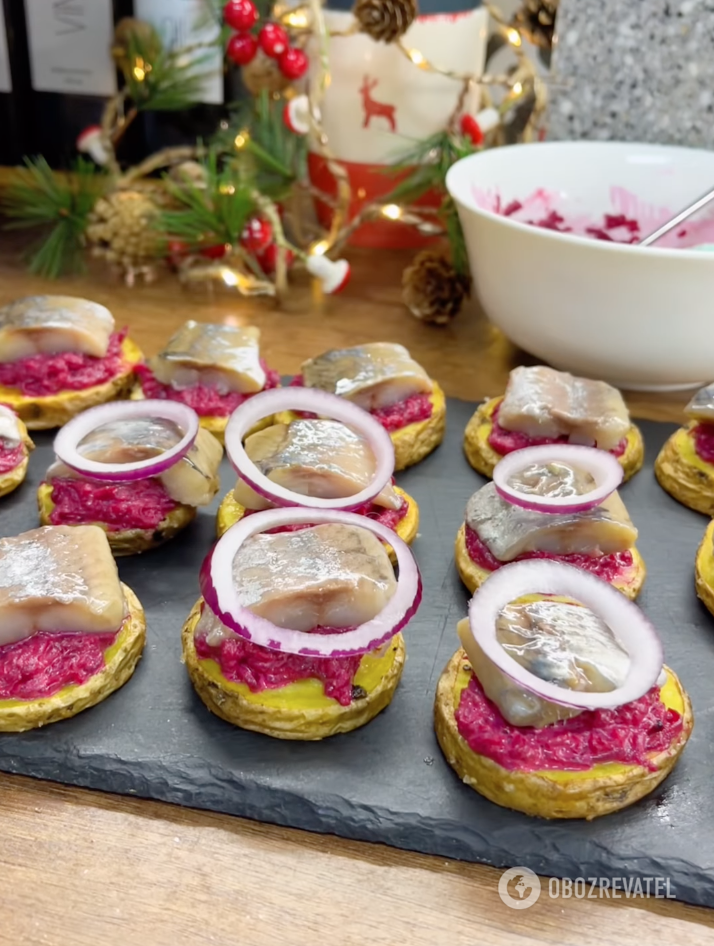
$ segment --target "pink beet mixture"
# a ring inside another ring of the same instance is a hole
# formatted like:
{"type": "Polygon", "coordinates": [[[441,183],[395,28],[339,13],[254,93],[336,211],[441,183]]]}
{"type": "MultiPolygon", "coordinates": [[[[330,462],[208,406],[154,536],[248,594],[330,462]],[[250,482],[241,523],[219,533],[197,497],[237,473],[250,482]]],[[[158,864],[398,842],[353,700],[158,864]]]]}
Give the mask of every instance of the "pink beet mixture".
{"type": "MultiPolygon", "coordinates": [[[[222,394],[212,385],[199,384],[182,390],[177,390],[168,385],[164,385],[156,379],[148,366],[138,365],[136,372],[140,379],[143,393],[147,398],[158,399],[168,399],[181,402],[194,409],[199,416],[228,417],[243,403],[254,395],[235,392],[222,394]]],[[[261,361],[262,366],[266,373],[264,390],[280,387],[280,375],[261,361]]]]}
{"type": "Polygon", "coordinates": [[[708,463],[714,464],[714,424],[700,423],[689,431],[694,440],[695,451],[700,458],[708,463]]]}
{"type": "MultiPolygon", "coordinates": [[[[517,557],[516,561],[531,559],[545,559],[569,564],[589,572],[610,583],[618,579],[624,579],[634,563],[631,551],[626,551],[597,557],[578,553],[560,555],[544,552],[529,552],[517,557]]],[[[472,560],[480,567],[493,572],[505,564],[494,557],[475,531],[466,524],[465,531],[467,552],[472,560]]]]}
{"type": "Polygon", "coordinates": [[[667,708],[661,700],[658,688],[654,687],[641,698],[614,710],[583,711],[580,715],[539,729],[531,727],[515,727],[505,721],[497,707],[486,697],[477,678],[473,674],[455,713],[458,730],[473,751],[490,759],[508,770],[535,771],[554,769],[578,771],[609,762],[640,765],[653,770],[649,755],[666,750],[679,735],[682,728],[682,717],[675,711],[667,708]]]}
{"type": "Polygon", "coordinates": [[[112,532],[134,529],[150,530],[156,529],[167,515],[178,505],[167,493],[162,483],[156,479],[148,479],[125,483],[101,484],[73,478],[58,478],[53,481],[52,501],[56,505],[50,516],[50,522],[54,525],[75,525],[101,522],[112,532]]]}
{"type": "MultiPolygon", "coordinates": [[[[408,501],[404,500],[398,510],[385,509],[373,503],[369,503],[357,508],[354,512],[374,520],[390,529],[395,530],[399,522],[403,520],[407,514],[409,507],[408,501]]],[[[297,524],[278,527],[267,531],[269,533],[292,532],[311,527],[308,524],[297,524]]],[[[245,509],[244,517],[254,514],[259,510],[245,509]]]]}
{"type": "MultiPolygon", "coordinates": [[[[211,647],[203,637],[197,635],[194,642],[199,659],[213,659],[218,663],[225,678],[230,681],[246,684],[252,692],[260,692],[267,689],[277,689],[303,679],[316,678],[323,683],[325,695],[334,699],[341,705],[348,706],[356,695],[353,691],[353,680],[359,668],[361,656],[330,658],[311,657],[272,651],[235,636],[222,640],[218,647],[211,647]]],[[[319,628],[312,633],[334,633],[337,629],[319,628]]]]}
{"type": "MultiPolygon", "coordinates": [[[[387,431],[391,433],[411,424],[430,419],[433,412],[433,405],[429,396],[425,394],[415,394],[388,407],[369,412],[378,420],[387,431]]],[[[304,386],[302,375],[297,375],[290,381],[290,386],[300,387],[304,386]]],[[[317,416],[306,412],[297,412],[303,417],[312,417],[317,416]]]]}
{"type": "Polygon", "coordinates": [[[32,700],[51,697],[65,687],[82,684],[104,668],[104,653],[116,640],[116,634],[58,633],[41,632],[20,642],[0,647],[0,700],[32,700]]]}
{"type": "Polygon", "coordinates": [[[24,445],[21,443],[15,446],[10,446],[4,441],[0,439],[0,475],[8,473],[15,469],[25,458],[26,454],[24,445]]]}
{"type": "MultiPolygon", "coordinates": [[[[532,438],[520,432],[510,431],[500,426],[497,420],[500,408],[500,403],[494,411],[491,417],[493,424],[488,440],[489,445],[500,455],[506,455],[514,451],[534,446],[552,443],[568,443],[568,436],[563,436],[556,438],[532,438]]],[[[623,455],[627,447],[627,440],[623,439],[611,452],[614,456],[619,457],[623,455]]]]}
{"type": "Polygon", "coordinates": [[[51,355],[37,355],[14,362],[0,363],[0,385],[19,390],[21,394],[30,397],[41,397],[50,396],[66,391],[77,391],[109,382],[125,369],[126,363],[120,348],[126,336],[126,328],[121,332],[112,334],[106,355],[102,358],[96,358],[82,353],[68,352],[51,355]]]}

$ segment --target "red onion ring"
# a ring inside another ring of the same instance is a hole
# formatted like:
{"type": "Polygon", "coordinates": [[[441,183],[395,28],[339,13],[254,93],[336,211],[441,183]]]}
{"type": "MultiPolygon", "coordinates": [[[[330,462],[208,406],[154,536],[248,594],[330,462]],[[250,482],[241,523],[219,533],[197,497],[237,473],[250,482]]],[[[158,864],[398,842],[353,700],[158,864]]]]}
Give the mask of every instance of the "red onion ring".
{"type": "Polygon", "coordinates": [[[490,660],[519,687],[552,703],[581,710],[612,709],[633,701],[644,695],[656,683],[663,665],[662,645],[655,629],[640,609],[612,586],[590,574],[572,566],[556,562],[531,560],[507,565],[490,575],[471,600],[469,607],[469,627],[476,643],[490,660]],[[623,686],[608,692],[583,692],[566,689],[542,680],[523,667],[503,649],[496,636],[496,622],[500,611],[509,603],[522,596],[530,594],[551,594],[572,597],[597,614],[609,627],[630,658],[630,667],[627,679],[623,686]]]}
{"type": "Polygon", "coordinates": [[[370,652],[390,640],[409,622],[418,609],[422,594],[421,578],[417,564],[407,545],[389,529],[375,521],[349,512],[295,508],[267,510],[242,519],[224,534],[204,561],[200,575],[201,592],[207,605],[224,625],[243,638],[268,649],[309,656],[326,657],[346,657],[370,652]],[[239,548],[251,537],[272,528],[290,524],[319,524],[324,523],[353,525],[370,531],[395,550],[399,572],[396,591],[383,610],[374,618],[349,632],[330,634],[317,634],[282,628],[263,618],[241,605],[233,580],[232,563],[239,548]]]}
{"type": "Polygon", "coordinates": [[[493,473],[493,480],[497,493],[509,503],[529,510],[545,513],[573,513],[586,511],[604,502],[621,484],[624,473],[622,466],[612,454],[595,448],[566,444],[549,444],[517,450],[507,455],[497,463],[493,473]],[[553,496],[533,497],[516,489],[508,483],[513,474],[520,472],[532,464],[553,462],[560,461],[590,473],[595,480],[595,488],[581,495],[570,497],[559,497],[553,496]]]}
{"type": "Polygon", "coordinates": [[[379,422],[361,408],[331,393],[309,388],[290,387],[267,390],[251,397],[235,410],[230,419],[225,432],[225,446],[227,455],[233,467],[246,484],[261,496],[277,505],[329,510],[352,510],[372,501],[392,479],[395,461],[393,444],[389,435],[379,422]],[[275,483],[262,473],[248,456],[243,445],[243,438],[257,422],[270,414],[294,410],[314,413],[341,422],[363,436],[371,446],[376,460],[376,468],[371,483],[361,491],[349,497],[331,499],[304,496],[275,483]]]}
{"type": "Polygon", "coordinates": [[[167,400],[154,400],[112,402],[89,409],[71,419],[58,433],[54,442],[54,450],[58,459],[71,469],[89,479],[110,482],[128,482],[158,475],[174,465],[188,453],[196,439],[199,429],[199,418],[195,411],[183,403],[167,400]],[[156,457],[125,464],[111,464],[85,458],[78,451],[78,446],[86,436],[101,426],[118,421],[149,417],[165,419],[174,422],[184,434],[179,442],[156,457]]]}

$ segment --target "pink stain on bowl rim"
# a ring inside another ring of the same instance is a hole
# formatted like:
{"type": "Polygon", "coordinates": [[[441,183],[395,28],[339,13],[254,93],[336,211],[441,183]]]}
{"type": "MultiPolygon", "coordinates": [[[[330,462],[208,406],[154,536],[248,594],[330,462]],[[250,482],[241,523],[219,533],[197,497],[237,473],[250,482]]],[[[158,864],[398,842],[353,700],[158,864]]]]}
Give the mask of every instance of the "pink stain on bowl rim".
{"type": "MultiPolygon", "coordinates": [[[[610,188],[610,208],[599,218],[584,212],[568,212],[566,195],[540,187],[523,199],[504,200],[496,189],[472,186],[471,192],[476,205],[480,208],[516,221],[545,229],[603,241],[635,244],[673,216],[672,209],[648,204],[623,187],[615,186],[610,188]]],[[[656,245],[662,248],[691,248],[701,244],[714,242],[714,215],[700,219],[686,222],[679,228],[662,238],[656,245]]]]}

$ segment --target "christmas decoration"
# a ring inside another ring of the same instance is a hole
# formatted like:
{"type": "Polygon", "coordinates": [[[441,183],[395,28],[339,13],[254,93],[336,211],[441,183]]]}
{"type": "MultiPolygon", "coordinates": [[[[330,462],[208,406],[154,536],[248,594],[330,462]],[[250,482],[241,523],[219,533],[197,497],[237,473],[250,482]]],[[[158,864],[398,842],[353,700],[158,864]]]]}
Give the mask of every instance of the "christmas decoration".
{"type": "Polygon", "coordinates": [[[470,290],[470,278],[457,272],[445,253],[431,250],[425,250],[418,254],[411,265],[403,272],[403,297],[405,304],[414,316],[425,322],[441,325],[448,324],[460,311],[464,300],[470,290]]]}
{"type": "Polygon", "coordinates": [[[513,27],[521,32],[533,44],[547,50],[552,48],[554,33],[554,27],[558,6],[558,0],[524,0],[522,7],[516,13],[513,20],[513,27]]]}
{"type": "Polygon", "coordinates": [[[354,15],[360,30],[370,36],[373,40],[387,43],[391,43],[403,36],[417,16],[418,8],[416,0],[357,0],[354,7],[354,15]]]}
{"type": "Polygon", "coordinates": [[[233,63],[239,66],[244,66],[252,62],[255,57],[258,50],[258,43],[255,37],[247,33],[245,34],[234,34],[229,41],[226,50],[228,56],[233,63]]]}
{"type": "Polygon", "coordinates": [[[257,22],[259,18],[258,10],[252,0],[230,0],[225,5],[223,9],[223,19],[226,25],[239,32],[248,32],[257,22]]]}
{"type": "MultiPolygon", "coordinates": [[[[535,138],[545,102],[544,84],[523,50],[518,31],[496,10],[489,8],[500,36],[511,45],[516,63],[504,76],[465,72],[432,61],[422,50],[405,45],[405,35],[420,37],[417,0],[357,0],[345,29],[329,28],[321,0],[291,6],[266,0],[204,0],[219,29],[216,40],[179,48],[168,45],[151,25],[128,17],[117,25],[111,52],[124,80],[121,91],[107,102],[100,125],[88,127],[77,139],[79,157],[70,174],[54,173],[42,158],[26,161],[2,196],[9,227],[42,227],[46,232],[30,259],[31,271],[50,278],[81,267],[86,249],[118,270],[129,285],[152,278],[160,267],[170,268],[185,285],[219,284],[247,296],[265,295],[279,300],[288,290],[291,268],[307,271],[319,292],[331,296],[343,289],[350,275],[349,262],[337,255],[364,222],[404,225],[423,237],[448,239],[449,251],[426,250],[404,272],[404,298],[412,312],[422,320],[444,325],[457,313],[470,288],[467,256],[456,209],[445,189],[445,175],[453,163],[479,147],[502,144],[517,118],[521,141],[535,138]],[[405,132],[399,107],[377,75],[359,75],[363,127],[382,136],[392,131],[413,143],[394,166],[388,195],[354,206],[351,172],[334,155],[324,116],[325,97],[335,70],[344,62],[339,49],[330,56],[330,41],[367,43],[372,52],[390,50],[410,75],[432,74],[455,89],[453,111],[440,129],[422,138],[405,132]],[[135,166],[125,166],[122,145],[127,130],[142,112],[187,110],[200,100],[203,62],[208,63],[217,44],[225,50],[227,68],[238,67],[252,99],[230,107],[212,139],[154,153],[135,166]],[[323,188],[307,175],[307,134],[330,184],[323,188]],[[330,219],[323,229],[302,209],[313,197],[330,210],[330,219]],[[495,108],[488,90],[503,85],[506,94],[495,108]],[[305,76],[299,95],[291,85],[305,76]]],[[[536,15],[533,0],[527,0],[518,22],[536,15]]]]}

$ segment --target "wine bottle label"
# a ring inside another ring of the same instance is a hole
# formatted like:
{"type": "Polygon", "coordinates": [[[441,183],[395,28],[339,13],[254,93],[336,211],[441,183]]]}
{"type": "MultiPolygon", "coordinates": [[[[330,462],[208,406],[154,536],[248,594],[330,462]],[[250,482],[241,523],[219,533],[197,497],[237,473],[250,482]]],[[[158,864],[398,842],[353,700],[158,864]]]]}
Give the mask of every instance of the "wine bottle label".
{"type": "Polygon", "coordinates": [[[223,63],[222,49],[215,45],[220,33],[220,24],[211,14],[211,5],[202,0],[134,0],[134,16],[150,23],[158,30],[166,44],[175,49],[194,47],[206,44],[205,48],[194,48],[187,54],[193,62],[195,71],[205,76],[198,102],[209,104],[224,104],[223,63]]]}
{"type": "Polygon", "coordinates": [[[116,92],[116,71],[110,51],[113,34],[113,0],[25,0],[30,58],[33,88],[38,91],[59,92],[108,97],[116,92]]]}
{"type": "Polygon", "coordinates": [[[12,92],[12,82],[9,58],[7,36],[4,9],[0,1],[0,93],[7,93],[12,92]]]}

